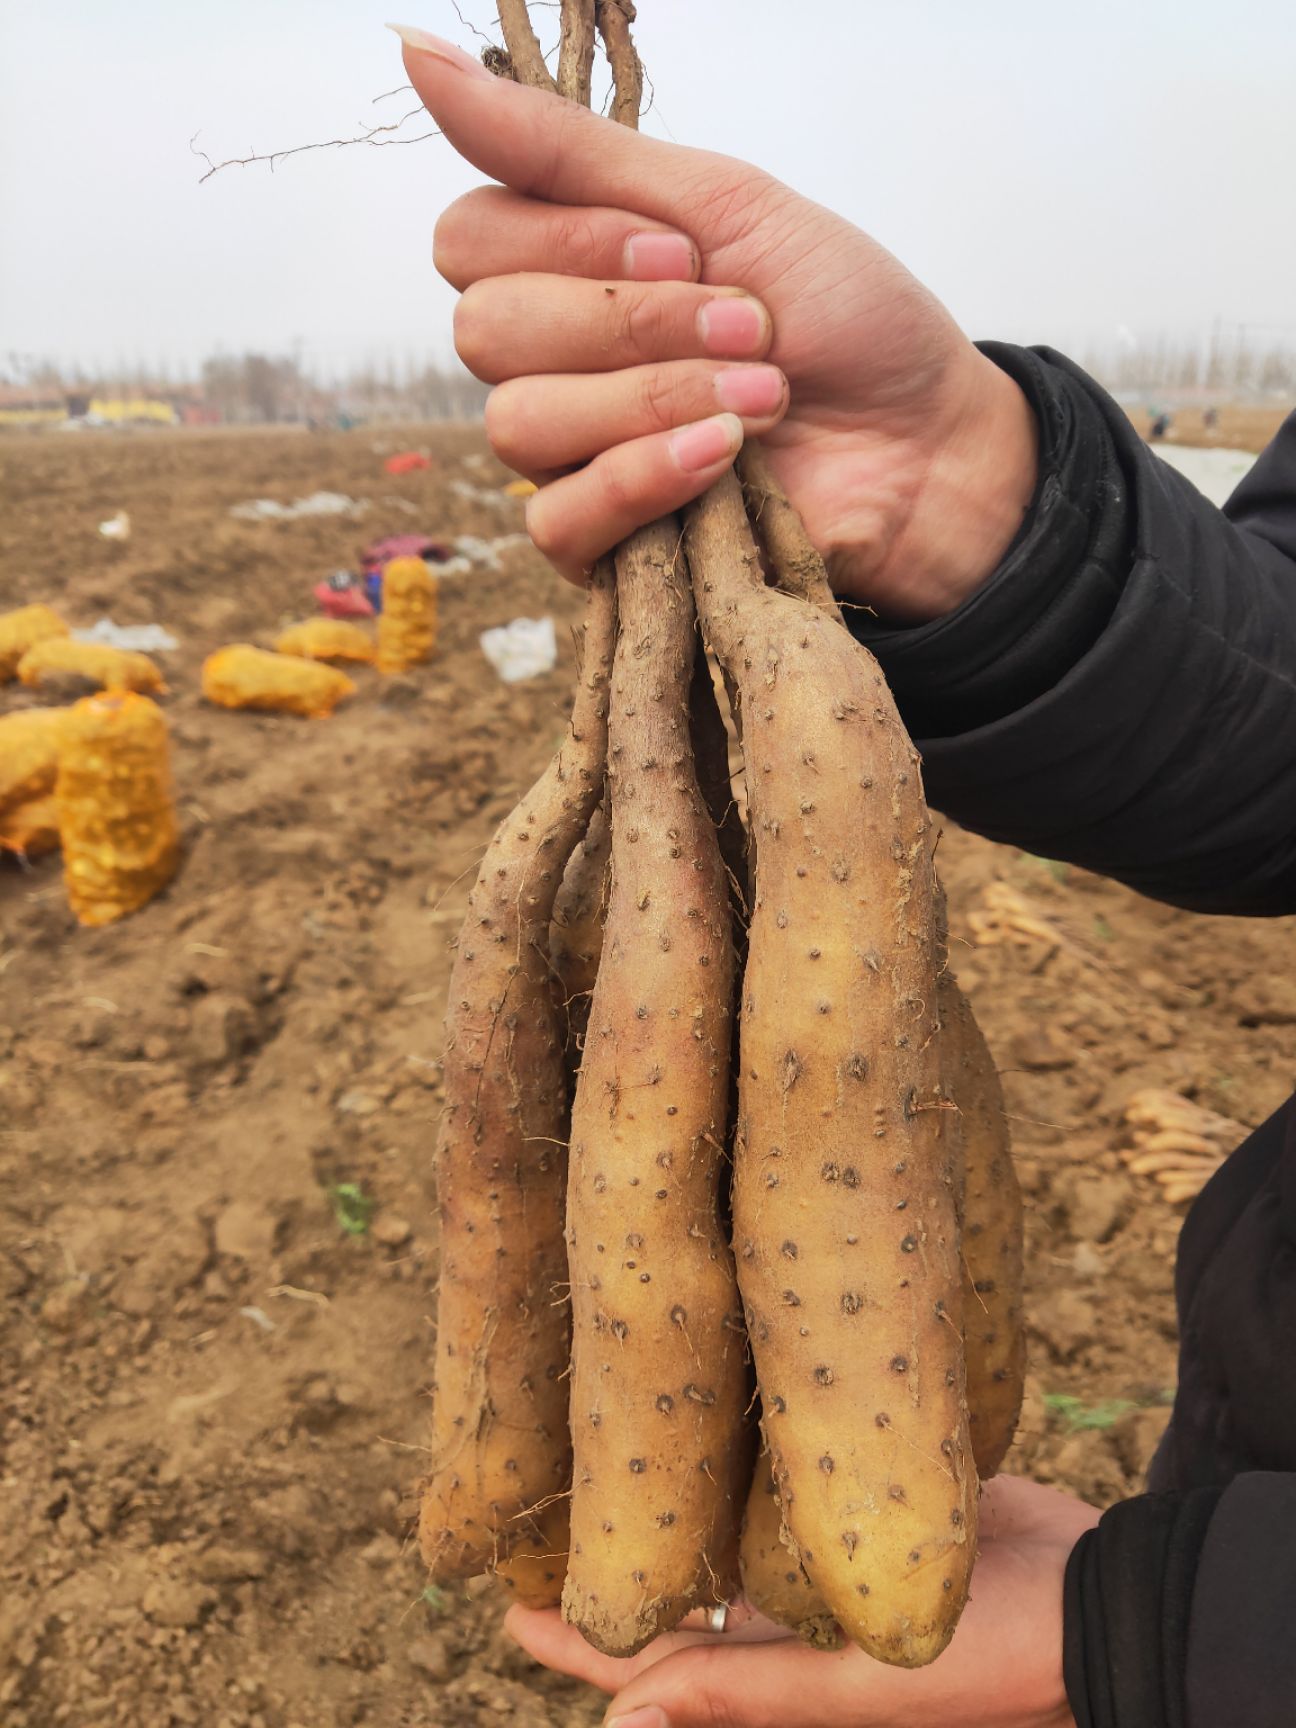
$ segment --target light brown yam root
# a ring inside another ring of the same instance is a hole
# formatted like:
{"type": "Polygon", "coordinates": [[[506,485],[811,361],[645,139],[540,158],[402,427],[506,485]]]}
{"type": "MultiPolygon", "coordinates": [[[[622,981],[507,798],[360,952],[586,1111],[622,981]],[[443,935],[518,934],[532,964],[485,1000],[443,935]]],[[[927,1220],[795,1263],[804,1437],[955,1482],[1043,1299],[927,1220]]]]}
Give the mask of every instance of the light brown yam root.
{"type": "Polygon", "coordinates": [[[553,1530],[536,1524],[537,1515],[569,1482],[566,1372],[569,1358],[564,1229],[567,1112],[561,1027],[548,956],[549,922],[565,864],[586,826],[602,789],[615,610],[610,568],[602,567],[591,582],[582,668],[567,738],[535,786],[500,826],[489,845],[470,898],[449,985],[443,1114],[436,1157],[442,1252],[433,1402],[432,1465],[420,1512],[420,1547],[436,1581],[473,1575],[529,1549],[550,1556],[548,1602],[556,1601],[563,1565],[553,1557],[553,1530]]]}
{"type": "Polygon", "coordinates": [[[706,652],[699,643],[695,656],[690,691],[690,735],[699,786],[717,832],[721,854],[729,879],[729,886],[739,924],[745,928],[748,894],[748,868],[747,837],[733,791],[730,767],[730,742],[706,652]]]}
{"type": "Polygon", "coordinates": [[[781,590],[801,598],[840,621],[842,613],[831,589],[824,561],[812,542],[799,515],[773,474],[766,453],[758,443],[748,441],[738,459],[738,471],[751,521],[781,590]]]}
{"type": "Polygon", "coordinates": [[[1241,1124],[1196,1104],[1173,1091],[1149,1087],[1133,1095],[1125,1109],[1124,1120],[1132,1130],[1132,1145],[1121,1153],[1132,1174],[1154,1178],[1168,1203],[1179,1204],[1193,1200],[1225,1159],[1250,1132],[1241,1124]]]}
{"type": "Polygon", "coordinates": [[[510,74],[517,82],[554,93],[558,87],[549,71],[529,16],[528,0],[497,0],[498,21],[507,46],[510,74]]]}
{"type": "Polygon", "coordinates": [[[591,98],[591,79],[595,45],[595,0],[564,0],[561,10],[561,32],[557,80],[559,94],[583,106],[589,107],[591,98]]]}
{"type": "Polygon", "coordinates": [[[630,1655],[700,1602],[722,1602],[736,1589],[738,1532],[747,1478],[745,1344],[730,1250],[718,1223],[717,1188],[722,1166],[732,1018],[733,959],[725,878],[715,832],[697,785],[689,742],[688,681],[695,634],[692,600],[673,522],[642,531],[617,554],[620,633],[613,676],[608,763],[612,816],[612,889],[572,1123],[568,1240],[573,1313],[572,1427],[574,1450],[571,1553],[563,1615],[605,1654],[630,1655]]]}
{"type": "Polygon", "coordinates": [[[912,1667],[932,1660],[948,1642],[965,1601],[975,1548],[977,1493],[964,1398],[960,1266],[951,1137],[944,1130],[937,1035],[933,850],[917,760],[875,662],[827,614],[764,587],[737,480],[726,479],[689,513],[686,541],[705,636],[740,692],[750,821],[756,852],[755,894],[742,993],[740,1103],[735,1147],[734,1232],[739,1275],[783,1514],[805,1570],[850,1638],[881,1660],[912,1667]]]}
{"type": "Polygon", "coordinates": [[[1025,1344],[1023,1309],[1023,1214],[1001,1086],[992,1057],[969,1004],[951,972],[942,972],[938,991],[945,1084],[954,1105],[963,1154],[962,1253],[963,1319],[970,1435],[979,1478],[986,1481],[999,1470],[1014,1438],[1024,1392],[1025,1344]]]}
{"type": "Polygon", "coordinates": [[[776,1623],[795,1631],[803,1641],[820,1649],[836,1649],[844,1642],[840,1629],[783,1536],[783,1517],[768,1454],[764,1452],[758,1457],[744,1517],[740,1553],[740,1568],[744,1595],[752,1606],[776,1623]]]}
{"type": "Polygon", "coordinates": [[[583,1049],[591,999],[603,943],[605,909],[610,885],[611,827],[606,798],[596,806],[586,833],[573,852],[556,899],[550,933],[550,955],[564,1004],[567,1025],[566,1053],[569,1082],[573,1083],[583,1049]]]}

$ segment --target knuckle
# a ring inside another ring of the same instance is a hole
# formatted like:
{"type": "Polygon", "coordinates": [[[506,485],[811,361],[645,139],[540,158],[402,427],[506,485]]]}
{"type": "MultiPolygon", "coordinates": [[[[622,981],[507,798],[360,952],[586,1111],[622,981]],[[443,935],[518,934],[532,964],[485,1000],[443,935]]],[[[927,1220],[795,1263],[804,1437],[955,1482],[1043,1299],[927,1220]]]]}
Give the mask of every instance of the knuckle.
{"type": "Polygon", "coordinates": [[[563,267],[570,273],[580,276],[592,276],[602,274],[603,245],[595,224],[586,214],[574,211],[566,221],[560,236],[560,244],[563,267]]]}
{"type": "Polygon", "coordinates": [[[689,220],[704,219],[706,231],[725,245],[740,243],[768,216],[779,201],[782,188],[772,178],[743,164],[725,162],[718,170],[712,161],[684,194],[683,205],[689,220]]]}
{"type": "Polygon", "coordinates": [[[639,497],[631,465],[623,450],[612,450],[597,465],[597,479],[602,510],[607,517],[616,521],[637,520],[642,517],[642,501],[639,497]]]}
{"type": "Polygon", "coordinates": [[[645,360],[659,359],[664,353],[668,319],[662,296],[653,292],[631,294],[620,303],[617,334],[620,346],[631,356],[645,360]]]}
{"type": "Polygon", "coordinates": [[[637,409],[639,418],[654,430],[674,427],[680,416],[681,393],[678,381],[670,369],[663,366],[652,366],[644,369],[637,383],[637,409]]]}

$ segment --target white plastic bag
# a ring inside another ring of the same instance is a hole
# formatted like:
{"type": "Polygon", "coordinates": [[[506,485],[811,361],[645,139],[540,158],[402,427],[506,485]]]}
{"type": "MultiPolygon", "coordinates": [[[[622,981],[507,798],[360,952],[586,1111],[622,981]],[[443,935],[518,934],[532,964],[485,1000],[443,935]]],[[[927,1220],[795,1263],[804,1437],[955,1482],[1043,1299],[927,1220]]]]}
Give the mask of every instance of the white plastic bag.
{"type": "Polygon", "coordinates": [[[519,682],[551,671],[557,661],[557,645],[554,619],[548,616],[541,619],[516,618],[507,625],[484,631],[480,637],[482,651],[505,683],[519,682]]]}

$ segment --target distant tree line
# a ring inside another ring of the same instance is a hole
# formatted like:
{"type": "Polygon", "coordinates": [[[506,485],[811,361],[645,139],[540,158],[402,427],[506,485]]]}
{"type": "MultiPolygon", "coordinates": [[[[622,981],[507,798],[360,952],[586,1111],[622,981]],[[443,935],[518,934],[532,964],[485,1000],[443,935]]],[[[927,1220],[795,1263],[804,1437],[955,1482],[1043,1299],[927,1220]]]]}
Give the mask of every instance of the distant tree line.
{"type": "Polygon", "coordinates": [[[1132,339],[1112,348],[1089,348],[1083,359],[1084,367],[1115,393],[1149,396],[1161,391],[1188,396],[1199,394],[1208,399],[1242,401],[1270,398],[1296,399],[1296,327],[1286,340],[1246,325],[1220,325],[1205,339],[1180,339],[1159,335],[1150,339],[1132,339]]]}
{"type": "Polygon", "coordinates": [[[217,354],[205,360],[195,374],[178,373],[163,363],[122,362],[90,368],[10,353],[0,363],[0,388],[10,397],[25,396],[46,402],[64,397],[158,398],[179,405],[199,404],[228,423],[261,424],[326,421],[344,415],[363,420],[407,421],[478,418],[488,390],[456,363],[449,366],[409,356],[339,370],[327,376],[293,356],[251,350],[240,354],[217,354]]]}

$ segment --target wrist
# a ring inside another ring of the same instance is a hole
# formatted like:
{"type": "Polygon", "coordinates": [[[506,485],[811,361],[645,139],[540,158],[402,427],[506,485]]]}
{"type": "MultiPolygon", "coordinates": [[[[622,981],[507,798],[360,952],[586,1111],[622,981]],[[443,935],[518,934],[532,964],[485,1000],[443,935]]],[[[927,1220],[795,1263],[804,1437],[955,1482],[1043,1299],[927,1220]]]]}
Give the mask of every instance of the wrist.
{"type": "Polygon", "coordinates": [[[924,622],[949,614],[976,592],[999,566],[1020,529],[1036,489],[1039,457],[1039,431],[1034,411],[1015,379],[968,344],[945,396],[944,428],[938,435],[903,529],[888,548],[887,565],[879,584],[903,599],[893,612],[908,622],[924,622]]]}

